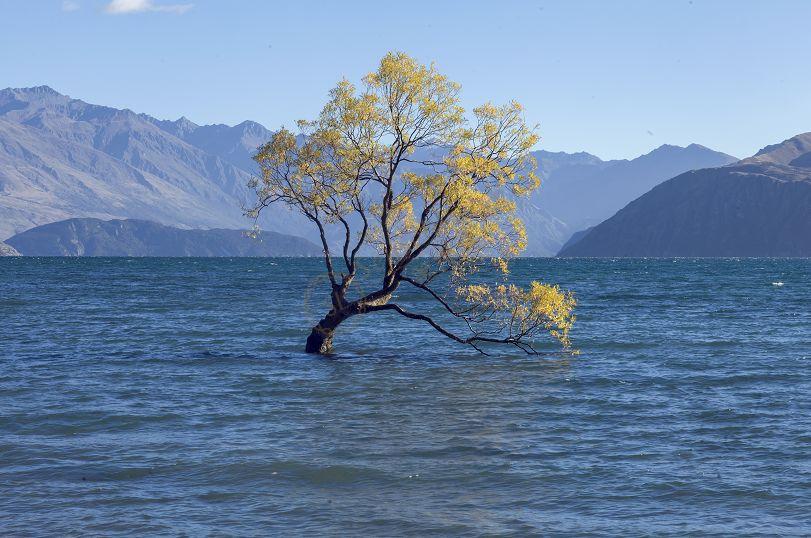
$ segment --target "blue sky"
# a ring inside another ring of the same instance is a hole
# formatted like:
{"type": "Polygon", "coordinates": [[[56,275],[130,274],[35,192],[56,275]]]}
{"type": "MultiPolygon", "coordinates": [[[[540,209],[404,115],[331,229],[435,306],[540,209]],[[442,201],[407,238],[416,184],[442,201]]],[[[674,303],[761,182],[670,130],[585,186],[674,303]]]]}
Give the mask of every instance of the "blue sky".
{"type": "Polygon", "coordinates": [[[542,150],[588,151],[605,158],[632,158],[664,143],[684,145],[695,142],[738,156],[747,156],[763,146],[811,129],[811,0],[508,1],[448,1],[376,2],[370,1],[150,0],[37,0],[0,0],[0,88],[47,84],[64,93],[90,102],[128,108],[171,120],[183,115],[199,123],[237,123],[250,118],[273,128],[316,115],[330,88],[343,76],[356,81],[388,50],[403,50],[426,62],[435,61],[439,69],[462,84],[466,106],[517,99],[526,106],[528,121],[540,124],[542,150]]]}

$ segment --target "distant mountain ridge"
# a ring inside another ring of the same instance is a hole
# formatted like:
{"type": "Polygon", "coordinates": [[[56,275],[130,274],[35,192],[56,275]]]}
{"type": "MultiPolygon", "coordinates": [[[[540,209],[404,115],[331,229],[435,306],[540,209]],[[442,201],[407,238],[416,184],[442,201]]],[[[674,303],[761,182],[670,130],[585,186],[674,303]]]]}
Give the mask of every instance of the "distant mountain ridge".
{"type": "Polygon", "coordinates": [[[260,232],[256,238],[247,236],[245,230],[228,230],[222,229],[196,230],[180,229],[142,220],[113,220],[107,221],[91,218],[76,218],[39,226],[16,235],[8,240],[8,244],[25,256],[117,256],[140,257],[144,256],[165,257],[216,257],[321,256],[321,248],[303,238],[266,231],[260,232]]]}
{"type": "Polygon", "coordinates": [[[247,120],[235,126],[220,124],[206,125],[200,126],[183,117],[175,121],[157,120],[145,114],[140,114],[144,119],[153,123],[167,132],[230,163],[246,171],[255,171],[256,165],[252,158],[258,147],[268,141],[274,133],[260,124],[252,121],[247,120]]]}
{"type": "Polygon", "coordinates": [[[760,150],[753,156],[742,160],[741,164],[766,163],[780,164],[803,167],[802,162],[811,159],[811,132],[797,135],[779,143],[767,146],[760,150]]]}
{"type": "Polygon", "coordinates": [[[525,255],[544,256],[554,255],[573,235],[599,223],[654,186],[674,176],[689,170],[725,165],[737,161],[735,157],[694,144],[684,147],[664,145],[634,159],[604,161],[593,155],[583,152],[572,154],[557,152],[538,151],[533,153],[538,163],[538,174],[541,179],[541,187],[527,200],[518,201],[518,213],[527,225],[529,242],[525,255]]]}
{"type": "MultiPolygon", "coordinates": [[[[244,228],[247,223],[241,208],[251,197],[246,185],[254,170],[247,168],[252,145],[271,133],[257,124],[245,123],[238,126],[196,126],[188,121],[165,122],[130,111],[89,104],[60,94],[49,87],[0,90],[0,239],[39,224],[80,216],[107,218],[140,218],[183,227],[200,228],[219,227],[244,228]]],[[[279,208],[259,224],[266,225],[272,220],[275,231],[288,232],[299,230],[303,221],[279,208]]]]}
{"type": "Polygon", "coordinates": [[[805,133],[763,149],[754,156],[728,166],[687,172],[661,184],[629,204],[617,213],[562,249],[560,256],[608,257],[637,256],[696,256],[700,257],[743,256],[811,257],[811,133],[805,133]]]}
{"type": "MultiPolygon", "coordinates": [[[[236,125],[199,125],[186,118],[163,120],[128,110],[91,104],[65,96],[46,86],[0,90],[0,240],[41,224],[77,217],[108,219],[144,219],[182,228],[244,228],[248,223],[241,210],[255,196],[245,185],[258,170],[251,156],[273,133],[256,122],[246,121],[236,125]]],[[[693,144],[687,147],[663,146],[636,159],[604,161],[589,153],[535,152],[543,185],[534,195],[518,202],[518,213],[527,226],[529,244],[525,255],[553,256],[573,233],[602,221],[653,186],[684,171],[727,164],[736,158],[693,144]]],[[[316,231],[305,218],[278,205],[262,214],[261,228],[318,240],[316,231]]]]}
{"type": "Polygon", "coordinates": [[[686,147],[663,145],[646,154],[631,160],[602,161],[593,156],[567,165],[550,165],[548,153],[538,152],[539,169],[543,180],[541,188],[532,196],[539,208],[545,209],[568,225],[572,233],[597,224],[614,214],[629,202],[664,181],[689,170],[721,166],[736,162],[738,158],[692,143],[686,147]]]}

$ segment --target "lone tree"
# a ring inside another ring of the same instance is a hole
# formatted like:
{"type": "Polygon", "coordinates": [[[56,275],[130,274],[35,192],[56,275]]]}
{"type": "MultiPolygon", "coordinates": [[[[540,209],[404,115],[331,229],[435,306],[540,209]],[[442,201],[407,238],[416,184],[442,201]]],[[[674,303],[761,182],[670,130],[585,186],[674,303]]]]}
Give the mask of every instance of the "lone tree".
{"type": "Polygon", "coordinates": [[[319,231],[331,293],[331,309],[313,328],[306,342],[307,353],[329,353],[335,330],[346,318],[385,310],[427,323],[445,336],[483,352],[483,343],[510,344],[528,353],[537,353],[531,341],[541,333],[549,333],[568,348],[575,304],[573,296],[555,286],[533,282],[525,289],[508,283],[508,260],[527,246],[523,223],[515,215],[515,198],[526,195],[539,186],[534,160],[528,152],[539,139],[524,123],[521,106],[516,101],[503,106],[486,104],[474,109],[469,120],[458,101],[459,85],[402,53],[388,53],[375,71],[367,75],[360,90],[344,79],[333,90],[318,119],[298,122],[301,138],[283,128],[255,156],[262,174],[250,182],[258,200],[246,213],[255,219],[270,204],[281,203],[307,217],[319,231]],[[378,290],[355,297],[349,296],[358,270],[358,254],[377,250],[383,274],[378,290]],[[405,308],[391,299],[400,285],[411,286],[435,300],[453,323],[405,308]],[[476,275],[489,276],[490,283],[473,283],[476,275]]]}

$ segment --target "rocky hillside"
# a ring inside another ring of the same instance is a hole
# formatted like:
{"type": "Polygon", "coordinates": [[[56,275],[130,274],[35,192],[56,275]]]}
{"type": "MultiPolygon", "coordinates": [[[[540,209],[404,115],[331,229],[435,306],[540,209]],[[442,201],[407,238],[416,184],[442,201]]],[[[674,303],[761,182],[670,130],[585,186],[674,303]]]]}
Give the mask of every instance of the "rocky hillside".
{"type": "Polygon", "coordinates": [[[757,164],[764,163],[779,164],[802,167],[807,167],[811,158],[811,132],[797,135],[777,144],[771,145],[762,149],[753,156],[742,160],[741,163],[746,164],[757,164]]]}
{"type": "MultiPolygon", "coordinates": [[[[130,111],[89,104],[66,96],[44,86],[24,89],[0,90],[0,240],[40,224],[72,217],[141,218],[178,226],[203,228],[218,227],[243,228],[248,225],[240,208],[250,199],[246,184],[252,173],[250,157],[253,148],[269,138],[270,132],[250,121],[233,127],[221,125],[200,127],[182,118],[175,122],[162,121],[130,111]]],[[[267,226],[272,221],[274,230],[291,233],[303,224],[293,216],[277,214],[260,223],[267,226]]]]}
{"type": "Polygon", "coordinates": [[[764,149],[753,157],[734,165],[685,173],[654,188],[562,250],[560,256],[784,256],[811,256],[811,132],[764,149]]]}
{"type": "Polygon", "coordinates": [[[115,220],[107,221],[91,218],[77,218],[43,225],[21,233],[9,239],[8,243],[25,256],[97,256],[228,257],[307,256],[321,256],[321,248],[303,238],[266,231],[260,233],[257,238],[248,237],[243,230],[212,229],[208,230],[191,230],[174,228],[147,221],[135,220],[115,220]]]}
{"type": "Polygon", "coordinates": [[[0,242],[0,257],[5,256],[19,256],[20,254],[18,251],[9,245],[3,242],[0,242]]]}

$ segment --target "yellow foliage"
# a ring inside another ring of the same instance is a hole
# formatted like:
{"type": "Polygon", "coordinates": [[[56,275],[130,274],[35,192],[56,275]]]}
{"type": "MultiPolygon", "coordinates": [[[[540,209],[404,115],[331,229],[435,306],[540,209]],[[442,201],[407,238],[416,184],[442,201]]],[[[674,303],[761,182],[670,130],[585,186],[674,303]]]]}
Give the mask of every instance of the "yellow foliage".
{"type": "Polygon", "coordinates": [[[576,301],[572,293],[563,291],[556,285],[550,285],[533,281],[526,290],[512,284],[492,286],[478,284],[459,286],[456,291],[459,297],[473,306],[479,314],[493,319],[500,314],[504,316],[504,327],[511,335],[522,336],[532,336],[540,329],[546,330],[561,342],[565,348],[570,348],[569,332],[576,319],[574,312],[576,301]]]}

